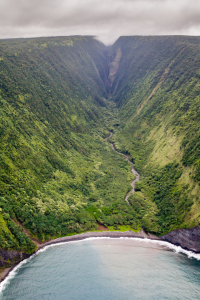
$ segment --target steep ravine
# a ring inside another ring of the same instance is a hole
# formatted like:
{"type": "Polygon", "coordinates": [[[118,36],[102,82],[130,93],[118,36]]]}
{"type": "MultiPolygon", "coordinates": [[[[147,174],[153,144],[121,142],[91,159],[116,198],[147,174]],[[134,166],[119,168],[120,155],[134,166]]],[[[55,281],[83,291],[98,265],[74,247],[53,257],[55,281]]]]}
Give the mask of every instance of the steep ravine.
{"type": "MultiPolygon", "coordinates": [[[[181,229],[172,231],[158,238],[160,239],[182,247],[183,248],[195,252],[200,253],[200,225],[190,229],[181,229]]],[[[100,72],[93,60],[91,60],[95,70],[97,74],[101,79],[104,83],[107,93],[111,95],[121,91],[116,90],[121,84],[120,80],[115,81],[117,77],[117,74],[123,74],[123,69],[119,67],[123,59],[124,55],[123,49],[118,47],[113,60],[105,67],[107,76],[105,76],[104,72],[100,72]]],[[[0,267],[3,268],[7,265],[13,265],[19,262],[29,255],[21,253],[16,251],[2,250],[0,253],[0,267]]],[[[134,176],[136,176],[135,180],[131,182],[132,190],[125,196],[125,201],[130,205],[128,198],[134,191],[135,187],[135,183],[139,181],[140,176],[134,168],[134,164],[129,160],[129,155],[126,155],[117,151],[112,143],[110,143],[113,150],[119,154],[123,155],[132,166],[132,172],[134,176]]],[[[139,113],[137,111],[137,115],[141,112],[143,111],[143,106],[149,101],[151,97],[158,89],[164,80],[166,75],[169,70],[165,68],[165,73],[161,76],[160,80],[157,85],[150,94],[147,93],[148,98],[143,98],[146,99],[143,103],[139,108],[139,113]]],[[[111,132],[109,136],[105,139],[106,143],[113,133],[111,132]]],[[[133,74],[133,70],[128,73],[126,68],[126,74],[133,74]]],[[[143,238],[151,236],[147,234],[143,236],[143,238]]],[[[57,243],[53,240],[48,243],[57,243]]],[[[111,232],[108,232],[107,235],[111,235],[111,232]]],[[[141,65],[138,70],[142,69],[141,65]]],[[[134,113],[132,119],[135,117],[134,113]]],[[[92,234],[94,233],[88,233],[88,235],[92,234]]],[[[48,102],[46,106],[49,106],[48,102]]],[[[7,273],[5,270],[4,274],[7,273]]],[[[122,234],[120,232],[119,236],[122,234]]],[[[132,86],[132,83],[129,85],[132,86]]],[[[147,65],[145,62],[145,66],[147,65]]],[[[140,61],[139,59],[136,60],[140,61]]],[[[77,237],[77,235],[74,236],[77,237]]]]}

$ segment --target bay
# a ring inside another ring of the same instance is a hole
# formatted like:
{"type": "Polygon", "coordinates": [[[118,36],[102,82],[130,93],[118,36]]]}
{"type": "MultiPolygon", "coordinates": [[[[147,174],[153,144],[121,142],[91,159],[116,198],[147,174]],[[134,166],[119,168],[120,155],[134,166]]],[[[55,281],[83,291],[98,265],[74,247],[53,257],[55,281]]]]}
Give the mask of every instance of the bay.
{"type": "Polygon", "coordinates": [[[156,242],[137,239],[121,239],[101,238],[99,239],[90,239],[82,241],[54,245],[46,248],[24,263],[7,279],[7,283],[2,290],[0,296],[1,300],[30,300],[34,299],[55,300],[62,300],[66,299],[75,300],[97,300],[110,299],[108,300],[137,299],[200,299],[200,261],[194,258],[189,258],[184,254],[173,251],[165,246],[156,242]]]}

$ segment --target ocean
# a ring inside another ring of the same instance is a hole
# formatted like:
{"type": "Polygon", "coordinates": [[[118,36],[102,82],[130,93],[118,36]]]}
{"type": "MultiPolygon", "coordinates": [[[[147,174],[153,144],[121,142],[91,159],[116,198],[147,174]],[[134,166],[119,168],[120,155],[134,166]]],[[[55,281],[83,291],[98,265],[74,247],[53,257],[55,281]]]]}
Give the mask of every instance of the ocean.
{"type": "Polygon", "coordinates": [[[30,258],[22,262],[14,269],[0,286],[0,300],[108,300],[114,300],[153,299],[151,300],[174,299],[200,299],[200,254],[195,254],[164,242],[129,238],[92,238],[90,239],[48,246],[38,252],[30,258]]]}

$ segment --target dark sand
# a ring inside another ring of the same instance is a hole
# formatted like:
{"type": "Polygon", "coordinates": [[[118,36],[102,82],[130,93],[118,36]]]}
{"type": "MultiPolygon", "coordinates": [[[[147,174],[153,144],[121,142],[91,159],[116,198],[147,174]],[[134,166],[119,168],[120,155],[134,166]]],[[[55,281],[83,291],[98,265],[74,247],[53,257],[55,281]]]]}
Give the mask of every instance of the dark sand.
{"type": "MultiPolygon", "coordinates": [[[[95,237],[95,238],[102,237],[119,238],[123,237],[132,238],[146,238],[154,240],[158,240],[160,239],[156,236],[150,234],[146,234],[143,230],[139,232],[134,232],[131,230],[125,232],[115,231],[107,231],[108,229],[102,225],[99,225],[100,229],[101,227],[102,232],[90,232],[59,238],[52,240],[42,244],[42,245],[38,247],[37,251],[32,254],[34,254],[35,253],[46,246],[59,243],[75,241],[82,240],[95,237]]],[[[7,277],[9,273],[19,262],[17,264],[11,267],[4,270],[0,275],[0,282],[1,282],[7,277]]]]}

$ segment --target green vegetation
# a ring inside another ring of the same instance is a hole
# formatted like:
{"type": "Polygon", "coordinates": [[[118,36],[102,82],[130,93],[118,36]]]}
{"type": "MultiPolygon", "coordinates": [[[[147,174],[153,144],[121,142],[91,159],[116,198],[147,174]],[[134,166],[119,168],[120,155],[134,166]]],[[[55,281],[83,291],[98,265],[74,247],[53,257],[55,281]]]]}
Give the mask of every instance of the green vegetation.
{"type": "Polygon", "coordinates": [[[42,241],[57,237],[97,229],[98,221],[106,225],[131,224],[135,225],[132,214],[124,218],[127,209],[126,204],[123,212],[117,211],[117,207],[124,202],[125,195],[131,188],[130,183],[133,179],[130,164],[112,150],[109,144],[104,141],[103,137],[109,135],[106,125],[101,122],[110,105],[103,82],[106,77],[106,47],[90,37],[72,37],[70,38],[49,38],[1,41],[0,46],[1,58],[0,101],[1,105],[0,120],[1,141],[0,146],[1,155],[0,191],[1,226],[0,235],[1,247],[5,249],[13,249],[27,253],[32,252],[36,247],[30,238],[38,239],[42,241]],[[115,204],[116,210],[106,215],[103,210],[115,204]],[[93,207],[102,213],[99,219],[90,211],[93,207]],[[25,236],[28,231],[30,236],[25,236]]]}
{"type": "Polygon", "coordinates": [[[33,240],[44,241],[53,238],[97,229],[99,223],[113,230],[139,230],[143,227],[147,231],[160,235],[174,229],[194,226],[200,222],[200,200],[199,196],[200,164],[200,131],[199,127],[200,117],[199,97],[200,93],[200,39],[191,37],[122,37],[111,47],[107,48],[93,38],[76,36],[49,38],[0,40],[0,47],[0,199],[0,244],[3,249],[13,249],[25,253],[32,253],[36,247],[33,240]],[[114,132],[111,140],[119,152],[128,153],[141,177],[140,182],[136,184],[136,192],[129,197],[130,207],[124,200],[126,195],[131,189],[130,183],[134,178],[131,170],[131,166],[123,156],[114,152],[104,138],[108,136],[110,131],[114,132]]]}
{"type": "Polygon", "coordinates": [[[119,110],[118,119],[121,126],[115,127],[112,139],[117,149],[129,154],[136,168],[141,175],[141,182],[137,184],[137,188],[140,193],[132,196],[131,203],[140,213],[141,217],[146,214],[143,211],[145,206],[153,203],[152,211],[153,225],[142,223],[145,228],[150,231],[154,230],[162,234],[174,229],[196,226],[200,221],[199,172],[200,161],[199,150],[200,145],[199,140],[200,134],[199,130],[200,116],[200,78],[199,74],[200,56],[200,37],[121,37],[115,44],[110,55],[113,56],[120,47],[123,55],[112,87],[114,100],[119,110]]]}

